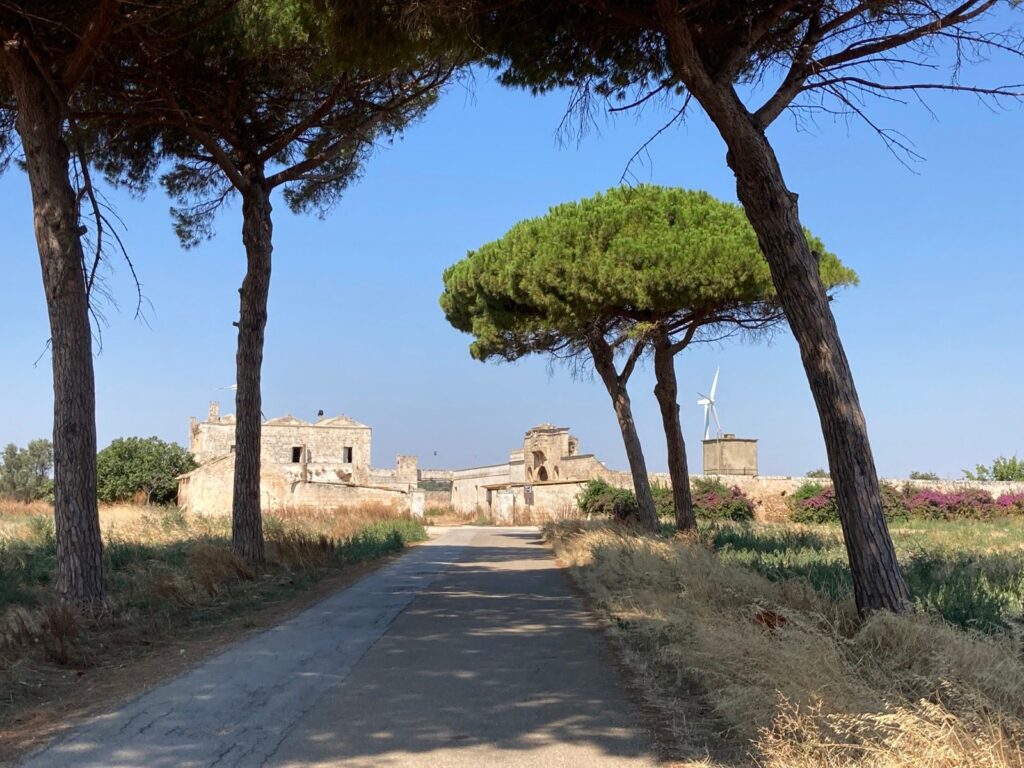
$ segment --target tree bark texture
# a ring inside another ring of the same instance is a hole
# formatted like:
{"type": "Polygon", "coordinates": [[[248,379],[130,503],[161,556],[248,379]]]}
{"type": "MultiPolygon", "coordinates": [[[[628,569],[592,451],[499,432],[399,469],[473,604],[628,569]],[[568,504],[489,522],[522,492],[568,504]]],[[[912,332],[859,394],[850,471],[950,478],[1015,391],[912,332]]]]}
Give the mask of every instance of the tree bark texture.
{"type": "Polygon", "coordinates": [[[685,444],[679,414],[677,380],[670,340],[665,333],[654,336],[654,369],[656,380],[654,392],[659,405],[666,437],[669,469],[677,527],[678,531],[696,531],[696,519],[693,506],[685,444]]]}
{"type": "Polygon", "coordinates": [[[258,565],[264,561],[265,553],[261,511],[260,474],[261,454],[261,371],[271,271],[272,245],[272,230],[270,190],[266,188],[261,170],[243,193],[243,239],[247,260],[247,269],[240,291],[240,308],[236,362],[236,410],[235,459],[232,512],[232,543],[235,553],[249,563],[258,565]]]}
{"type": "Polygon", "coordinates": [[[863,414],[848,361],[818,271],[817,260],[809,248],[799,217],[796,195],[787,189],[778,160],[765,134],[739,98],[730,81],[712,79],[696,48],[690,31],[670,0],[659,0],[671,61],[679,77],[705,110],[727,145],[727,161],[736,178],[738,195],[768,263],[776,291],[798,345],[823,432],[854,586],[855,601],[862,614],[876,610],[907,611],[911,605],[884,516],[878,480],[863,414]]]}
{"type": "Polygon", "coordinates": [[[883,510],[878,479],[865,421],[851,370],[819,275],[817,261],[808,244],[799,219],[796,196],[786,188],[777,159],[764,134],[748,122],[736,130],[723,133],[729,146],[728,161],[736,176],[738,193],[768,261],[776,290],[798,345],[821,423],[853,580],[856,603],[863,613],[875,610],[906,611],[910,606],[909,594],[899,566],[883,510]]]}
{"type": "Polygon", "coordinates": [[[96,467],[95,389],[89,304],[75,192],[69,180],[69,151],[63,133],[65,109],[52,87],[25,52],[12,46],[4,54],[4,63],[17,105],[16,127],[23,148],[33,203],[35,232],[50,323],[54,402],[53,444],[54,448],[54,504],[56,547],[55,589],[63,598],[79,603],[95,603],[103,601],[102,546],[97,506],[96,467]]]}
{"type": "Polygon", "coordinates": [[[592,342],[590,348],[595,368],[602,380],[612,400],[618,422],[623,439],[633,481],[639,516],[641,524],[652,531],[660,531],[660,522],[656,511],[649,478],[643,453],[632,412],[630,399],[626,387],[615,370],[613,352],[609,345],[592,342]]]}

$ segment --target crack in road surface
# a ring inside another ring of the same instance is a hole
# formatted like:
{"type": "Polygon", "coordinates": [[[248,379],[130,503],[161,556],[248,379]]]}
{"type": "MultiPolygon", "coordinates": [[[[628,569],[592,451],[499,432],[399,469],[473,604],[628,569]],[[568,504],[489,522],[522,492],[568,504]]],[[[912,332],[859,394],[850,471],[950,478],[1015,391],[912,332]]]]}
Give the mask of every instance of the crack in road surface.
{"type": "Polygon", "coordinates": [[[636,728],[630,711],[600,655],[599,640],[589,628],[586,615],[532,529],[462,528],[443,529],[425,544],[286,621],[227,648],[181,676],[144,693],[118,710],[88,721],[26,760],[24,768],[208,768],[272,766],[521,766],[653,766],[646,737],[636,728]]]}

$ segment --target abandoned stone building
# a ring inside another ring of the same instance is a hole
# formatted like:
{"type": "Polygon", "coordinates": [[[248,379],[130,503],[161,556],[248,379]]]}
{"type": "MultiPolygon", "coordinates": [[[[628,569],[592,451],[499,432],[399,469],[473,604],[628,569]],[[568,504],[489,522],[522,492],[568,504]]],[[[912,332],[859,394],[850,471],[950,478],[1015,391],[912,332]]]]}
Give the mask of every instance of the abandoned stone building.
{"type": "MultiPolygon", "coordinates": [[[[522,447],[512,450],[506,463],[458,470],[421,470],[415,456],[398,455],[393,469],[372,467],[372,428],[347,416],[326,417],[311,423],[288,415],[263,422],[261,445],[261,507],[266,511],[286,509],[334,509],[369,505],[384,506],[399,512],[423,513],[427,506],[450,507],[462,514],[481,514],[498,523],[521,524],[576,515],[576,498],[587,481],[599,478],[619,487],[632,488],[630,473],[612,470],[592,454],[581,454],[579,440],[566,428],[543,423],[525,432],[522,447]]],[[[205,421],[190,419],[189,449],[200,466],[179,478],[179,502],[187,511],[205,514],[230,514],[233,493],[235,416],[219,414],[219,405],[213,402],[205,421]]],[[[757,478],[756,442],[727,435],[704,442],[705,472],[757,478]]],[[[651,484],[669,487],[669,476],[664,473],[651,473],[651,484]]]]}
{"type": "MultiPolygon", "coordinates": [[[[425,501],[417,490],[421,475],[416,456],[398,456],[394,469],[374,469],[371,459],[372,431],[370,427],[346,416],[322,418],[315,422],[307,422],[289,415],[263,422],[261,442],[261,505],[264,510],[285,509],[330,509],[361,504],[379,504],[401,511],[419,511],[425,501]]],[[[218,403],[211,403],[206,421],[190,420],[189,449],[200,466],[179,479],[179,502],[186,510],[206,514],[230,514],[233,487],[235,416],[220,415],[218,403]]]]}
{"type": "MultiPolygon", "coordinates": [[[[523,447],[511,450],[508,463],[452,471],[451,501],[454,511],[467,514],[479,511],[491,516],[497,522],[517,524],[575,515],[577,497],[584,483],[593,479],[602,479],[614,485],[632,488],[632,480],[629,473],[611,470],[593,455],[579,453],[579,440],[565,428],[543,423],[525,432],[523,447]]],[[[651,474],[652,483],[667,485],[669,476],[663,474],[651,474]]]]}

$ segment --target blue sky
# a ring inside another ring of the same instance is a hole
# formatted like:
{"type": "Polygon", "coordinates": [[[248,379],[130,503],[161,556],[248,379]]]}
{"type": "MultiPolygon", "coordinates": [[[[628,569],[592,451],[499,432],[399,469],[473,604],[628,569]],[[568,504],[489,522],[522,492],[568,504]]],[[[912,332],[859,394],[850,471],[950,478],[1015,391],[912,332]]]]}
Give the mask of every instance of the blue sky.
{"type": "MultiPolygon", "coordinates": [[[[462,467],[502,461],[530,426],[547,421],[571,427],[583,445],[615,468],[627,466],[609,398],[597,380],[579,380],[537,358],[510,365],[479,364],[468,356],[469,339],[448,326],[437,304],[443,268],[524,218],[618,184],[630,155],[669,117],[665,110],[604,120],[577,145],[555,135],[568,99],[563,92],[539,98],[500,88],[481,72],[472,87],[454,85],[425,120],[371,160],[363,178],[325,218],[293,216],[277,198],[274,265],[263,377],[266,416],[346,413],[374,427],[374,464],[390,467],[396,453],[418,454],[423,467],[462,467]]],[[[861,275],[860,287],[843,292],[833,304],[865,410],[880,473],[898,477],[916,468],[956,477],[962,468],[1024,450],[1024,354],[1022,202],[1024,111],[1018,104],[995,112],[968,96],[937,96],[929,100],[935,116],[920,107],[880,106],[871,113],[885,126],[900,127],[927,159],[909,171],[892,158],[871,131],[858,123],[823,121],[812,131],[800,131],[784,116],[770,132],[790,188],[799,193],[803,221],[861,275]]],[[[220,216],[216,238],[191,251],[181,250],[170,228],[167,199],[157,189],[143,201],[111,192],[149,302],[147,325],[133,319],[133,295],[125,267],[116,264],[107,284],[122,308],[107,307],[102,350],[96,357],[99,445],[121,435],[152,435],[186,443],[188,416],[204,414],[211,398],[232,412],[232,393],[217,389],[234,382],[234,320],[244,263],[237,201],[220,216]]],[[[678,359],[683,423],[693,469],[698,470],[702,412],[695,401],[720,365],[719,407],[724,430],[759,439],[761,474],[801,474],[826,463],[819,426],[795,344],[786,331],[768,345],[733,344],[687,350],[678,359]]],[[[0,384],[0,443],[23,443],[51,431],[50,360],[42,354],[48,333],[26,180],[13,168],[0,181],[6,267],[0,286],[3,373],[0,384]]],[[[633,166],[635,180],[697,188],[734,201],[734,185],[719,137],[697,111],[655,141],[643,166],[633,166]]],[[[664,445],[649,367],[631,381],[632,398],[650,469],[665,470],[664,445]]],[[[1006,66],[977,67],[977,78],[990,83],[1024,79],[1006,66]]]]}

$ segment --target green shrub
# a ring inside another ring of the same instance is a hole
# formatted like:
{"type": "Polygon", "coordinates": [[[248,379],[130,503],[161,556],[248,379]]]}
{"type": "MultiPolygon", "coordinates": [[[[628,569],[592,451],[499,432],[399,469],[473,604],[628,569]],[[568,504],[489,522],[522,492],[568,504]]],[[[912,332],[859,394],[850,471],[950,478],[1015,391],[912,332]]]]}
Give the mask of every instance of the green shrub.
{"type": "Polygon", "coordinates": [[[666,519],[675,519],[675,507],[673,495],[671,487],[660,486],[652,486],[652,493],[656,512],[659,518],[666,519]]]}
{"type": "Polygon", "coordinates": [[[587,482],[577,499],[577,505],[581,512],[589,516],[608,516],[620,521],[625,521],[635,517],[638,511],[637,503],[634,493],[627,489],[615,487],[600,479],[595,479],[587,482]]]}
{"type": "MultiPolygon", "coordinates": [[[[699,519],[714,520],[751,520],[754,516],[753,505],[738,487],[729,487],[715,478],[693,478],[691,492],[695,514],[699,519]]],[[[637,514],[637,504],[635,495],[631,490],[614,487],[602,480],[590,480],[577,498],[578,509],[589,516],[608,516],[621,521],[629,520],[637,514]]],[[[673,520],[675,515],[674,501],[671,488],[654,485],[652,489],[657,515],[662,519],[673,520]]]]}
{"type": "Polygon", "coordinates": [[[99,499],[106,502],[128,501],[140,496],[147,503],[167,504],[177,502],[177,477],[192,470],[197,466],[191,454],[178,444],[166,442],[156,437],[144,438],[130,437],[117,439],[97,454],[97,491],[99,499]]]}
{"type": "Polygon", "coordinates": [[[1019,459],[1016,455],[1009,458],[998,456],[990,467],[981,464],[977,465],[974,472],[963,470],[966,479],[980,481],[1024,481],[1024,459],[1019,459]]]}
{"type": "Polygon", "coordinates": [[[53,447],[48,439],[31,440],[24,450],[11,443],[4,448],[0,462],[0,496],[24,502],[28,502],[52,498],[53,490],[53,482],[50,476],[53,468],[53,447]]]}
{"type": "Polygon", "coordinates": [[[426,531],[419,521],[407,518],[397,518],[377,521],[366,526],[336,548],[335,555],[340,560],[351,563],[366,561],[403,549],[407,544],[426,539],[426,531]]]}
{"type": "MultiPolygon", "coordinates": [[[[810,524],[839,522],[838,508],[833,489],[816,482],[808,481],[799,486],[789,498],[790,519],[795,522],[810,524]]],[[[905,519],[910,516],[909,505],[913,490],[908,488],[902,489],[890,483],[880,483],[880,489],[884,514],[889,519],[905,519]]]]}
{"type": "Polygon", "coordinates": [[[822,468],[818,468],[807,472],[805,476],[809,478],[820,479],[826,479],[830,478],[830,474],[828,470],[822,468]]]}
{"type": "Polygon", "coordinates": [[[692,482],[691,492],[695,514],[699,519],[712,520],[729,520],[740,521],[754,519],[754,506],[741,490],[735,486],[729,487],[716,478],[695,478],[692,482]]]}
{"type": "Polygon", "coordinates": [[[838,508],[835,501],[833,489],[813,481],[806,481],[799,486],[790,497],[789,502],[790,511],[789,518],[795,522],[804,523],[821,523],[839,521],[838,508]]]}
{"type": "Polygon", "coordinates": [[[936,481],[940,480],[937,474],[932,472],[915,471],[911,471],[909,477],[912,480],[917,480],[936,481]]]}

